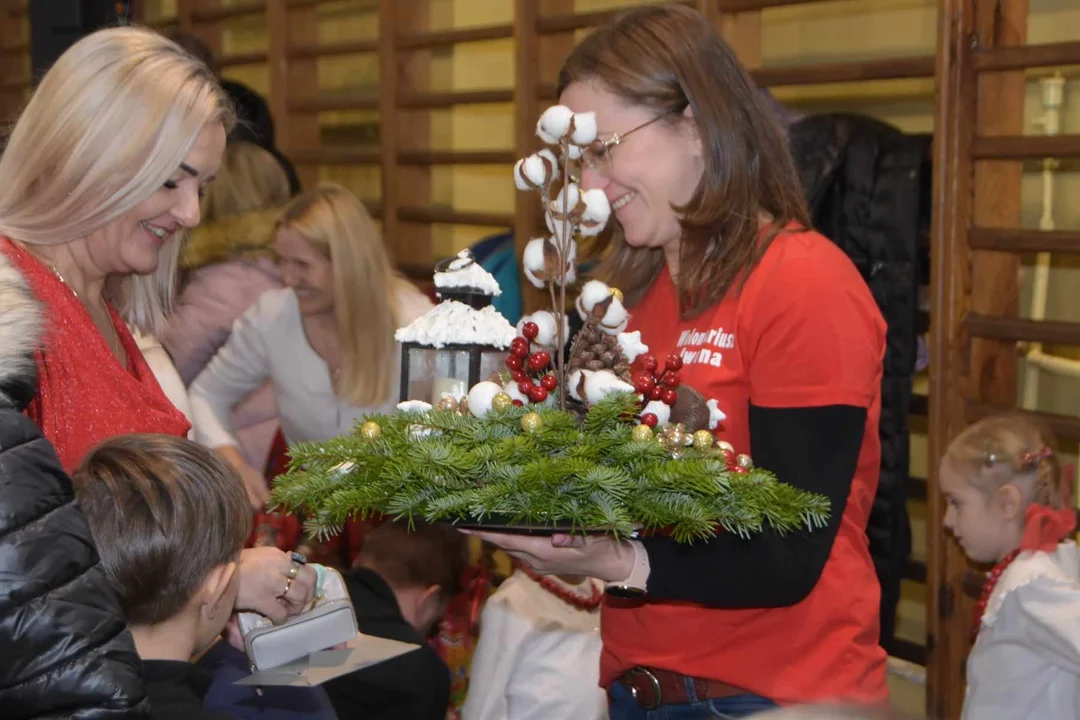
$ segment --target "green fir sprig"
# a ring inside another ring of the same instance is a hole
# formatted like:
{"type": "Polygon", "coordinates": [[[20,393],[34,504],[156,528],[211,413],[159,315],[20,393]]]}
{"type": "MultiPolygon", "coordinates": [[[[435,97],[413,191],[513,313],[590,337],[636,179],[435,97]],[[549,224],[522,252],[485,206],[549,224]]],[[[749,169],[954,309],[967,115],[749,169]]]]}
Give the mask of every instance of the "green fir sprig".
{"type": "Polygon", "coordinates": [[[556,408],[529,406],[489,412],[483,419],[446,410],[364,417],[382,428],[378,438],[369,441],[358,431],[329,441],[293,445],[289,470],[276,480],[271,499],[276,506],[306,514],[308,528],[323,536],[339,531],[348,519],[376,514],[449,522],[502,522],[543,526],[568,525],[574,530],[603,530],[622,537],[639,530],[663,529],[681,543],[710,538],[720,528],[747,538],[769,526],[778,533],[822,528],[829,514],[828,499],[778,482],[770,472],[756,468],[745,474],[729,471],[718,449],[686,448],[676,460],[656,441],[633,441],[631,434],[639,406],[633,393],[615,393],[589,409],[583,418],[556,408]],[[539,414],[543,426],[532,433],[522,429],[521,418],[531,411],[539,414]]]}

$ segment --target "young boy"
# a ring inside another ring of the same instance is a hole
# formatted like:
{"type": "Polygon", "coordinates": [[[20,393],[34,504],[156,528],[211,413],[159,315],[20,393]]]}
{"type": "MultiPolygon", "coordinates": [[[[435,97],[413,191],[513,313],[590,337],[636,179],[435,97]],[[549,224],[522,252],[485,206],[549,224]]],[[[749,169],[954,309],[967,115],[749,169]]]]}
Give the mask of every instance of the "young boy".
{"type": "Polygon", "coordinates": [[[450,699],[450,671],[426,641],[441,618],[451,597],[457,593],[467,562],[467,549],[464,538],[455,528],[447,525],[429,525],[417,520],[411,531],[405,522],[385,521],[367,536],[357,561],[358,565],[344,575],[361,633],[421,645],[419,649],[327,682],[324,686],[339,718],[363,718],[367,720],[445,720],[450,699]]]}
{"type": "Polygon", "coordinates": [[[116,590],[145,669],[148,696],[153,718],[187,720],[229,717],[203,710],[203,698],[210,681],[206,673],[191,663],[191,658],[211,644],[221,633],[232,612],[238,587],[237,561],[250,528],[251,512],[244,486],[236,474],[211,451],[189,440],[163,435],[127,435],[107,440],[90,453],[74,476],[77,499],[85,512],[109,581],[116,590]]]}

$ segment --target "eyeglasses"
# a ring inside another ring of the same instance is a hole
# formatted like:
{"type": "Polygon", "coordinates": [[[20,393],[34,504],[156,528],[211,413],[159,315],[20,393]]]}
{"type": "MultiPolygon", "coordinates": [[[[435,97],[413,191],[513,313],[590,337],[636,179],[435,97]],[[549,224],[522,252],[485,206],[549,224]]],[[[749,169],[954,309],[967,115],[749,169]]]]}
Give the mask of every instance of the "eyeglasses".
{"type": "Polygon", "coordinates": [[[608,138],[602,140],[598,138],[588,145],[584,147],[581,160],[582,167],[604,174],[610,170],[611,164],[611,154],[614,148],[619,145],[632,134],[666,117],[668,113],[664,113],[624,133],[614,133],[608,138]]]}

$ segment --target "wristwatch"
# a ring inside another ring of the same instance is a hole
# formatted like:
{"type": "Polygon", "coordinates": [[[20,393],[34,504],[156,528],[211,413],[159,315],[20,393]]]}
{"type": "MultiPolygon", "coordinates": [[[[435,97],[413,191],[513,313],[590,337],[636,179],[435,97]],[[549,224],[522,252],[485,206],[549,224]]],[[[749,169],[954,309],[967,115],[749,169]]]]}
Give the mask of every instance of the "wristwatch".
{"type": "Polygon", "coordinates": [[[651,569],[648,554],[641,542],[634,540],[629,543],[634,553],[634,562],[633,567],[628,577],[621,581],[608,583],[605,588],[605,593],[615,597],[635,599],[644,597],[647,592],[647,582],[651,569]]]}

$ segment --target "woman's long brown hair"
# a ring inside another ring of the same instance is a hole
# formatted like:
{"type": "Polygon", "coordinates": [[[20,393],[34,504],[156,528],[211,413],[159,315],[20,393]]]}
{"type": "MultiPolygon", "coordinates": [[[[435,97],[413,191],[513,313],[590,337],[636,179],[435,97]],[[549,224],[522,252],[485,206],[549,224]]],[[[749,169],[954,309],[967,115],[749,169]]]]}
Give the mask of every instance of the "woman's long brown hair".
{"type": "MultiPolygon", "coordinates": [[[[702,143],[705,172],[687,205],[676,208],[682,228],[678,283],[682,318],[692,317],[713,306],[744,281],[776,235],[792,224],[809,229],[810,221],[797,172],[785,138],[754,83],[730,49],[703,15],[683,6],[640,7],[619,16],[584,39],[571,53],[559,74],[559,95],[573,82],[596,82],[629,104],[647,107],[675,123],[688,121],[681,113],[689,106],[702,143]],[[761,224],[763,217],[768,225],[763,235],[761,224]]],[[[621,227],[615,224],[610,249],[598,272],[609,282],[623,290],[628,306],[640,300],[655,281],[665,261],[660,248],[638,249],[626,244],[621,227]]]]}

